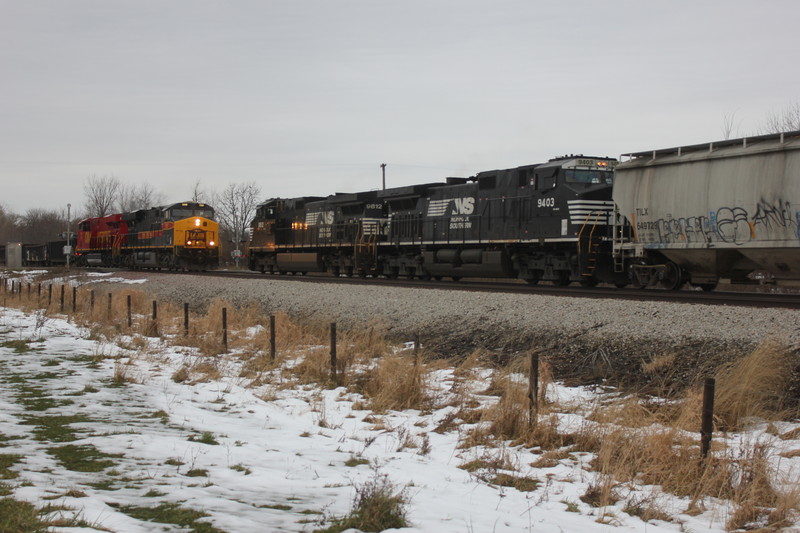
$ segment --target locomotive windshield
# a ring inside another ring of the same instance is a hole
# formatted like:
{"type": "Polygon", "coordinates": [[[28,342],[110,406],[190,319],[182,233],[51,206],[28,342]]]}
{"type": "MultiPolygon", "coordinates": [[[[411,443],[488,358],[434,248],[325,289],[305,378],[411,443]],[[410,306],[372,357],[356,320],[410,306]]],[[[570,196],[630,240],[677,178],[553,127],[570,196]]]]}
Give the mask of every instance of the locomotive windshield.
{"type": "Polygon", "coordinates": [[[205,207],[173,207],[171,210],[171,219],[179,219],[193,217],[213,218],[214,212],[212,208],[207,206],[205,207]]]}
{"type": "Polygon", "coordinates": [[[606,184],[611,185],[613,182],[613,172],[609,171],[589,170],[565,170],[565,179],[566,183],[602,184],[606,184]]]}

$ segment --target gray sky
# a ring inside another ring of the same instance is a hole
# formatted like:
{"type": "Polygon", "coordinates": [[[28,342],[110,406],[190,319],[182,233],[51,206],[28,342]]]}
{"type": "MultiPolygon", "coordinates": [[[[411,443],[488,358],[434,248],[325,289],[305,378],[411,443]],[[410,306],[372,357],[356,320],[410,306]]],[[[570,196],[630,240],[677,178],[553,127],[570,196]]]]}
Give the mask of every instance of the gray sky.
{"type": "Polygon", "coordinates": [[[204,188],[222,190],[229,182],[256,181],[266,197],[314,195],[380,188],[380,164],[386,162],[389,187],[539,162],[570,152],[603,156],[721,139],[724,115],[734,113],[739,135],[753,134],[768,114],[800,100],[800,69],[796,67],[799,1],[676,1],[392,0],[216,0],[0,0],[0,203],[20,214],[31,207],[54,208],[83,204],[83,182],[88,175],[115,176],[127,183],[150,182],[171,202],[188,199],[197,179],[204,188]]]}

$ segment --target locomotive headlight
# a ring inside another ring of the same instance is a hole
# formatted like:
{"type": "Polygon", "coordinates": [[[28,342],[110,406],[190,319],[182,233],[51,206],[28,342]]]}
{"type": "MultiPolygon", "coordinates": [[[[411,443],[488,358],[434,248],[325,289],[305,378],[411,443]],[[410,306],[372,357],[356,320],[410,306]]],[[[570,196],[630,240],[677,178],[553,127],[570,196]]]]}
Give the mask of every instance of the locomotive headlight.
{"type": "Polygon", "coordinates": [[[209,246],[213,247],[215,244],[215,240],[214,242],[213,240],[209,242],[209,246]]]}
{"type": "Polygon", "coordinates": [[[191,240],[187,240],[187,243],[186,244],[190,246],[191,244],[192,246],[192,242],[191,240]]]}
{"type": "Polygon", "coordinates": [[[196,218],[195,221],[195,226],[198,227],[201,225],[201,220],[198,218],[196,218]]]}

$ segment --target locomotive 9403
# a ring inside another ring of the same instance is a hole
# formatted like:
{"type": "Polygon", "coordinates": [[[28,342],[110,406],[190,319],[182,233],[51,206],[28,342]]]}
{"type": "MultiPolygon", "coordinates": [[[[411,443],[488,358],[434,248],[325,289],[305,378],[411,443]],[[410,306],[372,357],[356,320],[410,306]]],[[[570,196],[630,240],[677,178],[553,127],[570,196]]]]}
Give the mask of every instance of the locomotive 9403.
{"type": "Polygon", "coordinates": [[[623,285],[629,280],[626,274],[615,270],[611,254],[613,222],[612,186],[616,159],[604,157],[565,156],[540,164],[482,172],[470,178],[448,178],[446,183],[431,183],[373,191],[317,197],[274,198],[259,206],[250,228],[249,269],[275,273],[329,272],[335,275],[375,275],[429,278],[494,277],[516,277],[534,284],[544,279],[564,286],[572,281],[591,286],[601,281],[623,285]]]}

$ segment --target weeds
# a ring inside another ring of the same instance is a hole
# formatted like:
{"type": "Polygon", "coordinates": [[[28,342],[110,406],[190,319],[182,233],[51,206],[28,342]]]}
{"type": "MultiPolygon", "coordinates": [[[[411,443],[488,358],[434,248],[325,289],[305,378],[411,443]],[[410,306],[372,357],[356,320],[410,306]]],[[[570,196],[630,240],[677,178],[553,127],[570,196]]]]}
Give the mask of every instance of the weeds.
{"type": "Polygon", "coordinates": [[[409,527],[404,506],[409,502],[404,490],[397,491],[395,487],[390,483],[386,475],[377,476],[360,487],[356,487],[356,493],[350,512],[345,516],[332,519],[331,523],[327,528],[315,530],[319,533],[339,533],[349,529],[377,532],[388,529],[409,527]]]}

